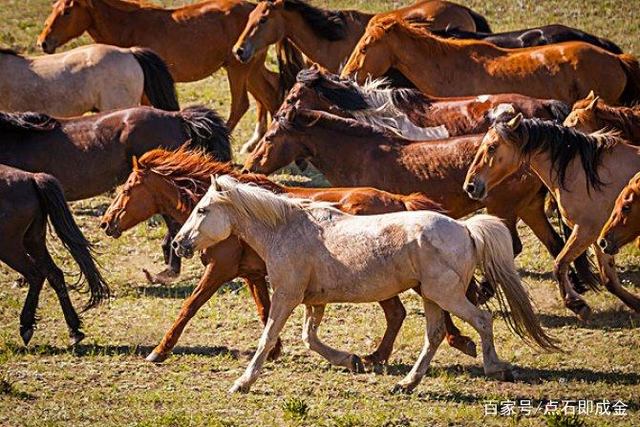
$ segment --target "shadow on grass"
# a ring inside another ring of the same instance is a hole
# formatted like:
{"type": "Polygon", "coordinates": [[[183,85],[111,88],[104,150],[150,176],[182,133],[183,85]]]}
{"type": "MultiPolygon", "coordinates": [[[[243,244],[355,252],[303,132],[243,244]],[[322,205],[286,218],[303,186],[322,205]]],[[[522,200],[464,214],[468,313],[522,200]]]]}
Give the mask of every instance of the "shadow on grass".
{"type": "MultiPolygon", "coordinates": [[[[125,355],[135,355],[145,357],[156,347],[152,346],[124,345],[119,346],[115,345],[80,344],[72,348],[66,347],[57,347],[49,345],[42,345],[25,347],[17,346],[11,346],[5,350],[0,350],[0,354],[7,352],[14,354],[25,355],[37,355],[42,356],[70,354],[80,357],[125,355]]],[[[190,347],[175,347],[172,354],[177,355],[186,355],[207,356],[211,357],[220,356],[227,356],[237,359],[244,353],[239,350],[231,349],[225,346],[194,346],[190,347]]]]}
{"type": "Polygon", "coordinates": [[[613,309],[594,312],[590,320],[586,322],[578,320],[575,316],[570,314],[564,315],[560,315],[540,313],[538,315],[540,322],[544,327],[551,328],[557,328],[567,326],[575,326],[585,329],[636,329],[640,324],[640,315],[629,311],[621,311],[613,309]]]}
{"type": "MultiPolygon", "coordinates": [[[[614,372],[599,372],[584,368],[560,369],[541,369],[515,365],[514,368],[514,376],[517,382],[521,382],[531,384],[539,384],[545,381],[558,381],[567,382],[571,381],[591,383],[602,383],[620,385],[636,385],[640,384],[640,374],[636,373],[614,372]]],[[[475,378],[483,378],[489,381],[494,381],[485,376],[483,369],[481,365],[473,366],[452,365],[445,367],[431,368],[429,375],[431,377],[436,377],[441,373],[445,373],[452,377],[463,373],[475,378]]],[[[397,363],[386,366],[386,374],[394,376],[404,376],[411,370],[412,365],[397,363]]]]}
{"type": "MultiPolygon", "coordinates": [[[[144,296],[162,298],[179,299],[183,299],[191,295],[197,284],[179,284],[166,286],[158,285],[148,285],[135,287],[135,290],[139,296],[144,296]]],[[[234,280],[224,283],[216,292],[216,294],[224,294],[230,292],[238,292],[244,288],[244,283],[238,280],[234,280]]]]}

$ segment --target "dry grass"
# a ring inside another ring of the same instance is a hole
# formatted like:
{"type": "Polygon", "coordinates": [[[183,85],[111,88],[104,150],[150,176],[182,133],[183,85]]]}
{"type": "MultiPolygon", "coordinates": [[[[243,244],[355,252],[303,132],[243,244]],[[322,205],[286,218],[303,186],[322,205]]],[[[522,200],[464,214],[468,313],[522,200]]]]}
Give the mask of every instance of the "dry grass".
{"type": "MultiPolygon", "coordinates": [[[[560,339],[566,354],[541,354],[526,347],[510,334],[501,320],[496,321],[496,344],[500,356],[518,366],[516,383],[503,383],[483,378],[479,361],[463,356],[444,345],[435,358],[432,370],[412,396],[391,396],[387,390],[409,370],[422,345],[424,324],[418,299],[409,294],[403,296],[409,315],[399,337],[391,365],[381,372],[355,375],[330,366],[318,356],[305,350],[300,339],[302,312],[298,308],[284,330],[284,355],[278,363],[269,363],[250,395],[227,396],[226,390],[243,370],[255,347],[261,329],[250,297],[244,288],[232,285],[216,295],[191,322],[179,344],[175,356],[159,367],[143,360],[175,318],[184,297],[189,294],[203,269],[196,260],[189,262],[179,282],[170,287],[146,286],[141,268],[160,269],[162,228],[154,221],[141,225],[116,241],[107,239],[98,228],[98,217],[109,202],[109,195],[74,204],[74,212],[87,236],[99,245],[102,263],[117,298],[109,305],[87,313],[84,319],[86,339],[76,350],[66,349],[66,329],[52,290],[46,287],[41,298],[39,327],[28,350],[22,347],[18,332],[18,317],[26,291],[10,286],[17,275],[2,265],[0,275],[0,425],[255,425],[400,426],[486,424],[553,425],[640,425],[640,346],[639,319],[606,292],[586,295],[596,313],[592,322],[582,325],[560,304],[556,284],[551,278],[551,259],[523,227],[526,250],[517,260],[546,327],[560,339]],[[621,399],[630,406],[628,417],[580,417],[577,423],[538,416],[518,418],[483,417],[483,403],[492,399],[621,399]]],[[[503,0],[464,2],[487,16],[496,31],[554,22],[564,22],[613,39],[625,49],[638,54],[640,15],[636,3],[619,0],[547,0],[543,2],[503,0]]],[[[373,348],[384,327],[382,312],[375,305],[331,305],[320,333],[329,344],[364,354],[373,348]]],[[[38,32],[51,4],[45,0],[3,0],[0,6],[0,43],[31,52],[38,32]]],[[[199,102],[226,112],[229,100],[223,71],[201,82],[181,85],[179,91],[182,102],[199,102]]],[[[640,252],[628,248],[619,258],[628,287],[638,294],[640,252]]],[[[376,10],[400,6],[406,2],[331,1],[315,4],[376,10]]],[[[235,133],[238,145],[250,134],[254,110],[235,133]]],[[[60,262],[69,273],[75,269],[58,244],[52,243],[60,262]]],[[[73,295],[77,307],[87,296],[73,295]]],[[[478,339],[466,325],[462,330],[478,339]]],[[[304,178],[283,176],[297,181],[304,178]]]]}

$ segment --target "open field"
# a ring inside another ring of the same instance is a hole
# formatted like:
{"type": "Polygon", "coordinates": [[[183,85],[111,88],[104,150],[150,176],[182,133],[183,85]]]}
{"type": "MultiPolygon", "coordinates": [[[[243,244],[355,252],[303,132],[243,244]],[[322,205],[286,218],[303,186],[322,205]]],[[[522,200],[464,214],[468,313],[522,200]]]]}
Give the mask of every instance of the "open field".
{"type": "MultiPolygon", "coordinates": [[[[317,355],[306,350],[300,339],[303,309],[298,308],[285,327],[283,356],[277,363],[269,362],[249,395],[228,396],[225,391],[242,372],[256,347],[261,328],[250,296],[240,282],[227,285],[204,306],[186,330],[173,356],[160,366],[147,363],[143,358],[157,344],[176,316],[184,297],[190,293],[203,269],[197,258],[185,263],[185,270],[178,283],[169,287],[147,286],[141,268],[160,270],[162,258],[159,246],[165,230],[155,219],[141,225],[117,240],[108,239],[98,228],[99,217],[110,203],[110,194],[72,204],[76,218],[90,240],[96,242],[105,274],[116,297],[111,303],[88,312],[84,317],[85,340],[75,349],[66,349],[67,332],[55,295],[49,287],[44,287],[38,312],[41,319],[30,346],[25,350],[18,334],[18,318],[27,290],[11,286],[18,275],[0,264],[0,425],[110,425],[171,426],[194,425],[231,426],[295,425],[324,426],[535,425],[640,425],[640,319],[607,292],[589,293],[586,298],[596,313],[589,323],[581,323],[561,304],[556,283],[552,278],[552,259],[524,226],[521,230],[526,251],[516,260],[539,311],[542,324],[558,337],[566,354],[542,354],[523,345],[498,318],[495,323],[496,348],[501,357],[517,366],[515,383],[503,383],[483,378],[481,363],[442,345],[429,373],[411,396],[392,395],[387,392],[410,368],[422,347],[424,328],[421,305],[417,297],[409,293],[402,295],[408,314],[389,365],[375,373],[353,374],[329,365],[317,355]],[[484,416],[485,402],[530,399],[536,407],[542,400],[619,400],[628,405],[626,416],[581,416],[575,421],[540,415],[517,417],[484,416]]],[[[462,1],[487,17],[496,31],[560,22],[610,38],[631,53],[640,55],[640,10],[635,0],[462,1]]],[[[384,328],[384,317],[377,305],[330,305],[320,335],[330,345],[363,354],[372,351],[384,328]]],[[[52,4],[47,0],[0,0],[0,45],[35,54],[35,39],[52,4]]],[[[178,85],[182,104],[202,103],[226,114],[229,103],[225,73],[220,72],[204,81],[178,85]]],[[[618,258],[627,287],[640,294],[640,250],[627,247],[618,258]]],[[[383,10],[407,4],[403,2],[361,1],[317,1],[313,4],[333,7],[383,10]]],[[[251,134],[254,117],[253,107],[234,134],[236,148],[251,134]]],[[[68,272],[76,270],[56,240],[51,239],[58,262],[68,272]]],[[[87,295],[72,293],[76,307],[81,307],[87,295]]],[[[471,328],[457,321],[465,333],[479,340],[471,328]]],[[[90,42],[86,36],[68,46],[90,42]]],[[[187,1],[161,1],[167,6],[187,1]]]]}

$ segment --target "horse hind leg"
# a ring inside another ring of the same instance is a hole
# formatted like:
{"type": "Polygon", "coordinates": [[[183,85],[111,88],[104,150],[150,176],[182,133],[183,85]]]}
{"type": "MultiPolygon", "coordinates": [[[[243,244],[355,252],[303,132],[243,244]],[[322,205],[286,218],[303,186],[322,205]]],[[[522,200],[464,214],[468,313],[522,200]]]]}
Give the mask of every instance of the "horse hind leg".
{"type": "Polygon", "coordinates": [[[406,311],[398,296],[379,302],[379,306],[383,309],[387,326],[382,339],[376,350],[372,353],[363,357],[363,361],[365,365],[370,366],[380,364],[387,362],[392,352],[394,343],[398,333],[406,316],[406,311]]]}
{"type": "Polygon", "coordinates": [[[325,305],[306,305],[302,339],[308,349],[316,352],[322,356],[333,365],[345,367],[353,372],[360,372],[364,371],[364,367],[362,361],[357,355],[335,349],[321,342],[317,334],[318,329],[324,314],[325,305]]]}
{"type": "Polygon", "coordinates": [[[601,278],[607,290],[619,298],[626,305],[636,312],[640,312],[640,298],[624,289],[620,281],[616,271],[614,257],[609,255],[604,254],[600,248],[593,244],[601,274],[601,278]]]}
{"type": "Polygon", "coordinates": [[[443,310],[435,303],[423,297],[423,303],[426,321],[425,341],[421,352],[416,362],[406,377],[396,384],[392,390],[392,393],[409,393],[415,388],[426,374],[430,363],[445,335],[444,314],[443,310]]]}

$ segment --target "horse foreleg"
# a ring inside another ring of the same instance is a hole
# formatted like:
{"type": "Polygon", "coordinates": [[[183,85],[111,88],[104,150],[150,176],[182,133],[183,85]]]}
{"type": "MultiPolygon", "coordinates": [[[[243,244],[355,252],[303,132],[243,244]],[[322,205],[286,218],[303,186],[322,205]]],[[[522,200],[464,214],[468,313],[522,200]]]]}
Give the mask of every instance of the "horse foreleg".
{"type": "Polygon", "coordinates": [[[237,65],[227,67],[228,80],[231,93],[231,107],[229,117],[226,124],[230,131],[232,132],[249,107],[249,99],[247,91],[247,82],[249,70],[248,66],[238,65],[237,65]]]}
{"type": "Polygon", "coordinates": [[[159,363],[165,360],[169,356],[189,321],[197,312],[225,282],[234,278],[237,276],[237,263],[231,263],[211,262],[206,266],[205,271],[198,284],[190,296],[185,300],[178,316],[171,327],[165,334],[161,342],[146,358],[147,361],[159,363]]]}
{"type": "Polygon", "coordinates": [[[268,120],[268,112],[272,115],[278,110],[281,102],[279,91],[279,83],[277,74],[267,70],[264,66],[264,59],[259,63],[252,67],[248,82],[248,89],[255,99],[257,104],[257,110],[258,120],[252,136],[247,143],[243,145],[240,151],[242,153],[247,153],[252,152],[255,147],[267,130],[268,120]]]}
{"type": "Polygon", "coordinates": [[[318,353],[332,364],[338,366],[342,366],[354,372],[362,372],[364,368],[362,361],[357,355],[335,349],[323,343],[317,335],[318,329],[323,317],[325,305],[306,305],[304,323],[302,337],[304,343],[307,348],[318,353]]]}
{"type": "Polygon", "coordinates": [[[167,233],[166,233],[161,246],[162,247],[164,262],[168,267],[158,274],[154,274],[145,269],[142,270],[148,282],[152,284],[161,284],[165,285],[170,284],[173,280],[179,276],[181,268],[181,258],[176,255],[171,245],[173,239],[179,230],[181,225],[168,215],[162,215],[163,218],[167,227],[167,233]]]}
{"type": "Polygon", "coordinates": [[[410,392],[415,388],[426,374],[430,363],[445,335],[444,320],[444,312],[437,304],[423,297],[423,304],[426,321],[426,329],[424,345],[420,354],[416,362],[409,373],[398,383],[393,388],[392,392],[410,392]]]}
{"type": "Polygon", "coordinates": [[[640,298],[624,289],[619,280],[615,266],[615,262],[614,257],[606,254],[596,245],[593,245],[600,271],[602,281],[609,292],[615,295],[629,307],[635,311],[640,313],[640,298]]]}
{"type": "MultiPolygon", "coordinates": [[[[266,325],[271,305],[268,287],[266,282],[264,273],[258,273],[244,276],[246,280],[247,285],[256,305],[257,311],[263,325],[266,325]]],[[[269,360],[274,360],[278,359],[281,353],[282,346],[280,338],[278,338],[276,344],[269,354],[269,360]]]]}
{"type": "Polygon", "coordinates": [[[237,379],[229,390],[230,393],[239,392],[248,392],[251,386],[255,382],[261,371],[268,354],[275,345],[284,325],[295,307],[302,302],[303,295],[291,295],[276,288],[274,292],[268,320],[260,338],[257,349],[251,361],[242,376],[237,379]]]}

